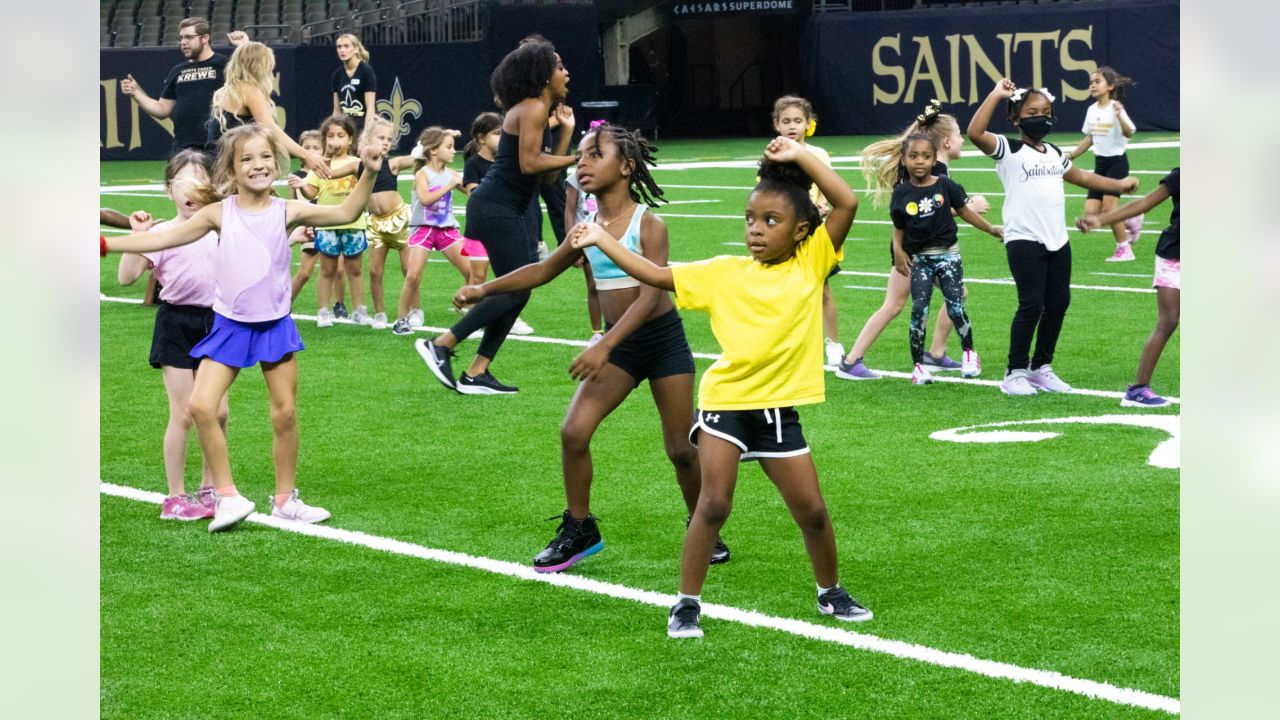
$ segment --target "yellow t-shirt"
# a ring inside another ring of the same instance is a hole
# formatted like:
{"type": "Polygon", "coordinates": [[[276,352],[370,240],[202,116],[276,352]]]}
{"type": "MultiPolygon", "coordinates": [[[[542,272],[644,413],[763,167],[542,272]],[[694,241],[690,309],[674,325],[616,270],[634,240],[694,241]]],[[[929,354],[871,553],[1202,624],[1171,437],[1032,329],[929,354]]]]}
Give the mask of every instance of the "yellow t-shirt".
{"type": "MultiPolygon", "coordinates": [[[[333,206],[341,205],[350,194],[358,181],[358,176],[353,174],[342,177],[325,180],[320,179],[314,172],[308,172],[305,181],[308,185],[319,189],[315,201],[318,205],[333,206]]],[[[316,229],[335,230],[353,229],[358,230],[365,230],[367,226],[367,212],[363,212],[356,220],[348,224],[337,226],[329,226],[316,229]]]]}
{"type": "Polygon", "coordinates": [[[825,398],[823,367],[822,287],[830,271],[844,256],[834,248],[825,224],[812,236],[798,245],[792,259],[773,265],[758,262],[750,257],[721,256],[672,268],[678,308],[710,311],[712,330],[724,354],[704,374],[700,384],[698,407],[705,411],[770,409],[823,402],[825,398]]]}

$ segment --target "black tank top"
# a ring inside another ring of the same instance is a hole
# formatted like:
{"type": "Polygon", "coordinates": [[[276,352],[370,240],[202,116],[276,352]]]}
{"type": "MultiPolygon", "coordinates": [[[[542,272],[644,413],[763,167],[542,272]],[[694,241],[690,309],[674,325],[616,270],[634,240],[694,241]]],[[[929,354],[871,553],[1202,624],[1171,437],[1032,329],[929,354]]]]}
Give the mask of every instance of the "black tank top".
{"type": "MultiPolygon", "coordinates": [[[[211,117],[206,124],[207,130],[206,151],[211,152],[216,152],[218,142],[224,131],[218,121],[211,117]]],[[[222,114],[224,123],[227,130],[243,125],[254,123],[252,114],[241,116],[224,110],[222,114]]]]}
{"type": "Polygon", "coordinates": [[[376,175],[372,192],[398,191],[398,182],[396,174],[390,168],[389,157],[384,157],[380,169],[376,175]]]}
{"type": "Polygon", "coordinates": [[[519,163],[519,135],[501,132],[498,150],[493,164],[473,194],[473,198],[502,205],[517,214],[523,214],[537,193],[539,180],[537,176],[521,174],[519,163]]]}

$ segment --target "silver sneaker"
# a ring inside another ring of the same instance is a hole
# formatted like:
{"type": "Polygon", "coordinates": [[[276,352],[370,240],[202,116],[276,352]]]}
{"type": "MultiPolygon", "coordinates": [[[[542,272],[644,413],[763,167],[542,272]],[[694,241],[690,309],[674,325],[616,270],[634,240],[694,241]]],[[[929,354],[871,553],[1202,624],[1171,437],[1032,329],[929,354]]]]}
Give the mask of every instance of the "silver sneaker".
{"type": "Polygon", "coordinates": [[[377,313],[372,317],[371,324],[372,329],[379,330],[386,329],[388,323],[388,319],[386,313],[377,313]]]}
{"type": "Polygon", "coordinates": [[[425,317],[421,308],[412,308],[408,314],[407,319],[411,327],[419,327],[424,325],[425,317]]]}
{"type": "Polygon", "coordinates": [[[368,314],[366,306],[360,304],[352,314],[351,319],[355,324],[368,326],[372,324],[372,319],[368,314]]]}
{"type": "Polygon", "coordinates": [[[1022,369],[1016,369],[1009,372],[999,386],[1002,392],[1007,395],[1014,396],[1029,396],[1037,394],[1036,388],[1029,381],[1029,371],[1022,369]]]}

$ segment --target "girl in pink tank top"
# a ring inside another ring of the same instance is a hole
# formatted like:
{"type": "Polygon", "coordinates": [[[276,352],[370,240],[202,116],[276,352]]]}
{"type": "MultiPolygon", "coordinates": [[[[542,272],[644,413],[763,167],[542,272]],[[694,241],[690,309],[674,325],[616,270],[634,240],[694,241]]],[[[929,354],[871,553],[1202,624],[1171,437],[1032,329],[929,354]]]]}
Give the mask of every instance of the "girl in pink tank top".
{"type": "Polygon", "coordinates": [[[268,129],[252,124],[232,129],[220,138],[214,172],[215,190],[195,188],[187,194],[207,204],[185,222],[156,232],[140,233],[102,243],[102,251],[145,253],[190,244],[212,231],[219,232],[219,246],[214,258],[213,329],[190,353],[200,360],[188,408],[196,425],[204,457],[213,475],[215,509],[209,532],[229,529],[250,516],[256,505],[238,492],[232,480],[225,429],[218,423],[218,406],[240,370],[260,363],[268,389],[274,437],[275,493],[271,500],[272,516],[311,524],[329,519],[329,511],[301,502],[296,487],[298,436],[295,406],[297,378],[296,352],[304,347],[290,315],[291,280],[289,231],[298,226],[330,226],[351,222],[363,212],[382,161],[382,148],[375,143],[361,152],[367,171],[341,206],[322,206],[278,199],[272,185],[288,171],[289,155],[268,129]]]}

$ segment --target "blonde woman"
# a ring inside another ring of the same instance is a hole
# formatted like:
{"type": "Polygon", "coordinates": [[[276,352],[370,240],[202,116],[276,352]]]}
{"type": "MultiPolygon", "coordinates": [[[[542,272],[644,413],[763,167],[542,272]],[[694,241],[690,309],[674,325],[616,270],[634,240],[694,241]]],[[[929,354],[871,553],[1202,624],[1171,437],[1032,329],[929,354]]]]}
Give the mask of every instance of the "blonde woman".
{"type": "Polygon", "coordinates": [[[374,109],[377,86],[376,74],[368,63],[371,55],[356,35],[345,32],[336,39],[336,50],[342,66],[334,72],[332,79],[333,93],[333,114],[343,113],[349,115],[359,125],[366,129],[376,113],[374,109]]]}
{"type": "Polygon", "coordinates": [[[304,165],[324,179],[329,178],[329,169],[323,154],[305,149],[286,134],[274,119],[275,104],[271,99],[275,66],[274,52],[264,44],[257,42],[247,42],[235,48],[224,70],[225,84],[213,93],[206,148],[212,153],[217,151],[219,138],[232,127],[256,123],[269,130],[272,136],[293,156],[301,159],[304,165]]]}

